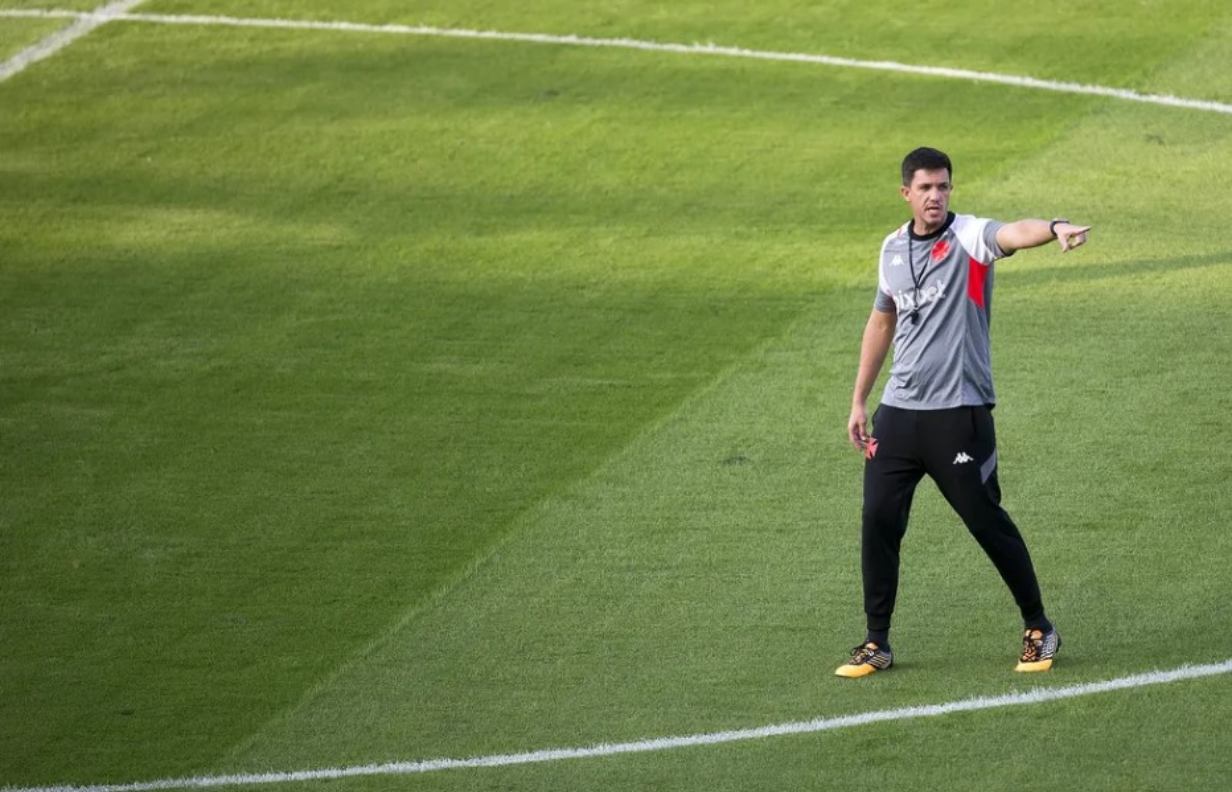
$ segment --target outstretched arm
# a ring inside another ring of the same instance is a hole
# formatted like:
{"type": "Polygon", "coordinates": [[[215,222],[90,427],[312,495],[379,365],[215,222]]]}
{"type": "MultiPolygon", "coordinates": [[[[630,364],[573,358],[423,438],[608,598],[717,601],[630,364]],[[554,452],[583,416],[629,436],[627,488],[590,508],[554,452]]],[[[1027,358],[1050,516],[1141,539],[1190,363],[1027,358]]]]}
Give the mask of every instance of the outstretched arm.
{"type": "Polygon", "coordinates": [[[895,313],[873,309],[867,323],[862,338],[859,364],[848,425],[849,438],[856,450],[862,451],[869,437],[866,402],[883,364],[893,338],[897,320],[895,313]]]}
{"type": "Polygon", "coordinates": [[[1084,244],[1091,226],[1082,226],[1063,221],[1049,221],[1034,219],[1026,219],[1001,226],[996,233],[996,240],[998,244],[1007,255],[1017,250],[1037,247],[1057,239],[1063,252],[1084,244]]]}

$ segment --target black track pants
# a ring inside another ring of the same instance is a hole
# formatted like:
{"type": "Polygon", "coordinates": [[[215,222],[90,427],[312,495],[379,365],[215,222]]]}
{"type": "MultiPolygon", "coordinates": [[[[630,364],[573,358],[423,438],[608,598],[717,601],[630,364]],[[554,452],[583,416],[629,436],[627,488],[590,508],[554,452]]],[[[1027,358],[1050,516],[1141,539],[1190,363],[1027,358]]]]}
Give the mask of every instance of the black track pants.
{"type": "Polygon", "coordinates": [[[875,412],[873,435],[878,441],[876,454],[865,465],[862,534],[862,564],[865,610],[870,630],[888,630],[896,598],[899,573],[899,550],[906,529],[914,491],[923,474],[930,476],[998,570],[1020,608],[1025,624],[1039,623],[1044,617],[1039,587],[1027,547],[1015,524],[1000,505],[994,424],[990,410],[984,406],[934,410],[909,410],[883,405],[875,412]]]}

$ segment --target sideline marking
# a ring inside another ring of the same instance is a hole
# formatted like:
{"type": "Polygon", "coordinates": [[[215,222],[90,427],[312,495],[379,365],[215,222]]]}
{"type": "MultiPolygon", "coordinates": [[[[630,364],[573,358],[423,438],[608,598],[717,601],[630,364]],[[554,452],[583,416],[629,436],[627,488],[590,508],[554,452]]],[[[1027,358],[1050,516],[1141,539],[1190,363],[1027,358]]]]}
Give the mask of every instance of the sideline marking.
{"type": "MultiPolygon", "coordinates": [[[[876,61],[815,54],[757,50],[711,44],[664,43],[626,38],[596,38],[580,36],[476,30],[393,24],[370,24],[339,21],[321,21],[261,18],[240,18],[224,16],[119,13],[109,16],[108,20],[161,24],[331,31],[496,40],[574,46],[617,48],[661,52],[809,63],[838,67],[885,71],[998,84],[1064,93],[1098,96],[1136,102],[1227,114],[1232,114],[1232,104],[1159,94],[1147,94],[1125,89],[954,68],[907,64],[891,61],[876,61]]],[[[0,10],[0,17],[93,19],[96,13],[52,9],[0,10]]]]}
{"type": "Polygon", "coordinates": [[[353,777],[410,775],[462,768],[497,767],[670,750],[679,748],[754,740],[777,736],[809,734],[872,724],[1055,701],[1089,695],[1232,673],[1232,658],[1218,663],[1192,666],[1184,665],[1171,670],[1147,672],[1103,681],[1050,688],[1036,688],[1029,691],[989,697],[978,697],[940,704],[891,709],[735,730],[579,747],[553,748],[522,753],[493,755],[461,759],[445,758],[297,771],[207,776],[117,784],[67,785],[36,787],[4,787],[2,792],[142,792],[341,779],[353,777]]]}
{"type": "MultiPolygon", "coordinates": [[[[72,23],[24,49],[0,64],[0,83],[24,70],[32,64],[49,57],[103,24],[118,18],[144,0],[114,0],[89,12],[72,14],[65,17],[75,19],[72,23]]],[[[0,16],[26,16],[21,13],[15,14],[0,10],[0,16]]]]}

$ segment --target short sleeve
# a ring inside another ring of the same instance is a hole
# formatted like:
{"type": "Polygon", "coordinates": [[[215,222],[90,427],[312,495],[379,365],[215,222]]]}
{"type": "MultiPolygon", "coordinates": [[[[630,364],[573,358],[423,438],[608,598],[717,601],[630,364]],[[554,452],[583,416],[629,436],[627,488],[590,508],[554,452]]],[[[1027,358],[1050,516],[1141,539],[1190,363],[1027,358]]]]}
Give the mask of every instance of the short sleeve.
{"type": "Polygon", "coordinates": [[[1014,251],[1006,252],[1002,250],[996,239],[997,231],[1005,224],[996,220],[988,220],[985,224],[982,233],[982,240],[985,246],[992,254],[992,259],[998,259],[1005,258],[1013,254],[1014,251]]]}
{"type": "Polygon", "coordinates": [[[905,225],[900,231],[886,237],[882,244],[878,257],[878,286],[873,304],[874,310],[884,313],[895,313],[897,308],[892,296],[891,290],[885,276],[884,263],[886,255],[887,246],[905,229],[905,225]]]}
{"type": "Polygon", "coordinates": [[[897,310],[892,297],[888,294],[879,286],[877,290],[873,305],[874,309],[880,312],[887,313],[893,313],[897,310]]]}
{"type": "Polygon", "coordinates": [[[978,261],[984,264],[990,264],[995,260],[1007,257],[1010,253],[1003,250],[997,242],[996,237],[997,232],[1005,224],[1000,221],[966,215],[958,215],[955,220],[952,227],[963,248],[978,261]]]}

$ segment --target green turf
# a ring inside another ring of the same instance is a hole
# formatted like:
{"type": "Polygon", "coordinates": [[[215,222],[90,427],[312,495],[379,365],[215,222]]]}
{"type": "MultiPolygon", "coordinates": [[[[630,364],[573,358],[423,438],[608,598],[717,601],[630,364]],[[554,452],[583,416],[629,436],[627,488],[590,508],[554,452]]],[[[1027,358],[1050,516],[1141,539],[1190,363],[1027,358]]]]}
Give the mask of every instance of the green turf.
{"type": "MultiPolygon", "coordinates": [[[[558,0],[541,0],[532,7],[481,0],[364,0],[345,4],[307,3],[293,0],[162,0],[150,7],[173,12],[302,19],[366,21],[613,37],[626,36],[660,41],[701,42],[778,50],[815,52],[866,59],[905,61],[1026,74],[1038,77],[1138,88],[1147,85],[1156,63],[1185,55],[1188,47],[1226,20],[1226,10],[1206,0],[1147,0],[1131,4],[1092,0],[1065,2],[1058,0],[1012,5],[986,0],[939,4],[877,3],[841,0],[806,5],[777,0],[752,4],[733,0],[662,3],[639,0],[589,4],[558,0]]],[[[1170,90],[1185,93],[1195,86],[1177,82],[1170,90]]]]}
{"type": "MultiPolygon", "coordinates": [[[[519,790],[599,788],[617,790],[667,789],[754,790],[898,787],[975,792],[1020,790],[1026,781],[1057,787],[1075,783],[1102,792],[1133,790],[1182,790],[1199,784],[1219,789],[1232,769],[1227,753],[1184,749],[1185,740],[1160,739],[1162,733],[1183,733],[1204,744],[1217,743],[1232,724],[1226,704],[1232,693],[1232,682],[1225,677],[1193,684],[1118,693],[1021,709],[1000,710],[861,727],[849,730],[641,754],[488,769],[461,769],[397,778],[353,779],[329,782],[330,788],[351,792],[374,790],[519,790]],[[1031,732],[1051,730],[1059,721],[1074,731],[1047,741],[1047,753],[1039,754],[1031,732]],[[1031,746],[1016,747],[1025,736],[1031,746]],[[1145,709],[1155,716],[1142,718],[1145,709]]],[[[302,792],[321,788],[319,781],[277,787],[302,792]]]]}
{"type": "MultiPolygon", "coordinates": [[[[1229,480],[1226,361],[1232,342],[1218,327],[1232,302],[1231,256],[1222,231],[1232,205],[1217,176],[1232,162],[1228,117],[980,85],[793,65],[497,43],[112,23],[0,86],[0,579],[0,785],[95,781],[477,754],[746,726],[1087,680],[1232,656],[1220,625],[1230,544],[1219,528],[1229,480]],[[1035,250],[1002,265],[993,327],[1006,504],[1026,531],[1068,647],[1057,672],[1042,681],[1011,678],[1015,618],[1008,594],[935,493],[923,491],[910,536],[896,640],[902,667],[863,686],[839,685],[828,673],[860,631],[856,541],[859,462],[842,440],[859,329],[872,299],[875,244],[904,214],[894,183],[897,158],[920,141],[945,147],[958,160],[956,208],[1007,217],[1062,212],[1097,224],[1091,246],[1069,256],[1035,250]]],[[[947,771],[1010,789],[1034,758],[1066,745],[1050,778],[1111,790],[1128,778],[1149,789],[1216,782],[1229,683],[1211,680],[1066,704],[673,754],[350,783],[365,788],[794,788],[807,779],[945,782],[947,771]],[[1210,729],[1181,729],[1200,712],[1210,729]]],[[[1033,49],[1052,29],[1023,15],[1003,64],[982,38],[949,63],[1219,97],[1226,14],[1204,4],[1150,26],[1139,16],[1087,30],[1091,44],[1046,61],[1033,49]]],[[[845,25],[809,27],[807,14],[756,10],[746,19],[685,5],[655,15],[631,6],[603,25],[569,6],[422,8],[430,23],[715,41],[888,58],[882,13],[828,7],[845,25]]],[[[420,21],[400,4],[149,3],[139,10],[420,21]]],[[[943,31],[927,27],[893,57],[931,63],[943,31]]],[[[945,18],[986,23],[986,7],[952,3],[945,18]]],[[[27,30],[0,19],[2,37],[27,30]]]]}
{"type": "MultiPolygon", "coordinates": [[[[853,320],[854,294],[815,306],[824,317],[795,327],[596,475],[590,485],[547,503],[506,546],[447,602],[388,636],[381,645],[225,767],[264,767],[290,756],[290,765],[355,763],[404,757],[412,744],[420,757],[481,754],[723,729],[996,693],[1027,684],[1011,675],[1015,615],[1006,591],[934,491],[924,491],[908,541],[898,643],[900,668],[867,686],[840,683],[828,675],[843,643],[859,631],[853,527],[857,519],[856,462],[839,454],[837,432],[820,439],[810,427],[839,425],[840,411],[809,404],[818,382],[836,382],[843,366],[823,363],[810,372],[801,360],[842,361],[838,327],[853,320]]],[[[1031,683],[1059,684],[1229,656],[1227,638],[1207,627],[1229,549],[1209,500],[1230,472],[1225,462],[1190,470],[1185,489],[1170,494],[1135,483],[1178,465],[1142,439],[1112,443],[1130,459],[1100,458],[1108,433],[1161,420],[1143,399],[1133,399],[1115,416],[1094,417],[1065,435],[1043,415],[1022,430],[1014,406],[1006,407],[1002,444],[1009,502],[1032,541],[1050,600],[1070,642],[1064,664],[1054,675],[1031,683]],[[1064,496],[1029,498],[1036,487],[1056,487],[1064,496]],[[1155,636],[1149,662],[1142,657],[1142,634],[1155,636]],[[1085,469],[1099,478],[1075,489],[1085,469]]],[[[1081,737],[1085,725],[1061,720],[1042,733],[1022,733],[1010,749],[994,729],[979,737],[985,747],[1025,758],[1046,752],[1054,740],[1081,737]]],[[[1041,322],[1021,315],[1031,303],[1002,306],[999,331],[1031,336],[1088,300],[1052,298],[1054,313],[1041,322]]],[[[1183,369],[1207,365],[1232,351],[1223,345],[1178,356],[1173,364],[1183,369]]],[[[1210,743],[1187,739],[1171,748],[1196,768],[1210,743]]],[[[1102,399],[1075,390],[1070,408],[1082,413],[1098,411],[1102,399]]],[[[1014,399],[1038,404],[1051,396],[1038,386],[1010,388],[1014,399]]],[[[1161,310],[1144,316],[1158,333],[1182,331],[1161,310]]],[[[1194,444],[1227,441],[1227,431],[1209,425],[1194,444]]],[[[1086,356],[1071,346],[1056,363],[1080,368],[1086,356]]],[[[826,405],[840,404],[841,384],[820,388],[826,405]]],[[[1102,326],[1117,320],[1111,305],[1091,318],[1102,326]]],[[[1225,286],[1216,304],[1226,309],[1232,294],[1225,286]]]]}
{"type": "Polygon", "coordinates": [[[15,19],[0,19],[0,61],[7,59],[52,33],[64,26],[65,22],[61,20],[15,19]]]}
{"type": "MultiPolygon", "coordinates": [[[[6,0],[0,8],[4,9],[41,10],[51,9],[77,11],[89,11],[106,5],[106,0],[6,0]]],[[[58,24],[65,25],[65,21],[61,20],[58,24]]],[[[8,23],[7,19],[4,24],[8,23]]]]}

